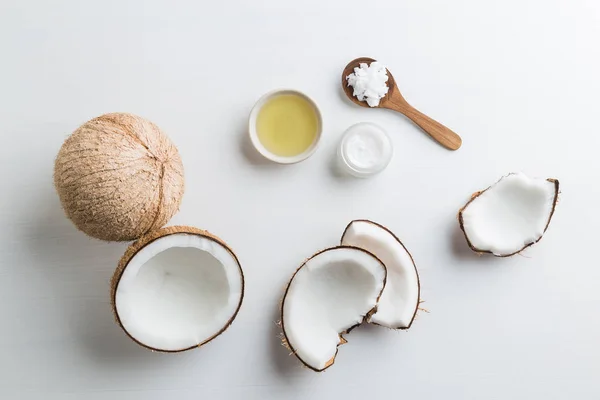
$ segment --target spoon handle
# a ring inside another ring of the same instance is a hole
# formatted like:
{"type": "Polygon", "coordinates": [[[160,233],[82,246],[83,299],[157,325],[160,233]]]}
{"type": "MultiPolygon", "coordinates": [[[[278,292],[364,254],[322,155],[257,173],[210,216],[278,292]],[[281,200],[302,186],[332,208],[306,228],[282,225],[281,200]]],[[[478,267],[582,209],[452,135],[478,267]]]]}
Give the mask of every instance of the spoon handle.
{"type": "Polygon", "coordinates": [[[405,101],[395,101],[388,105],[393,109],[403,114],[421,128],[435,140],[443,146],[451,150],[456,150],[460,148],[462,144],[462,140],[460,136],[448,128],[419,111],[405,101]]]}

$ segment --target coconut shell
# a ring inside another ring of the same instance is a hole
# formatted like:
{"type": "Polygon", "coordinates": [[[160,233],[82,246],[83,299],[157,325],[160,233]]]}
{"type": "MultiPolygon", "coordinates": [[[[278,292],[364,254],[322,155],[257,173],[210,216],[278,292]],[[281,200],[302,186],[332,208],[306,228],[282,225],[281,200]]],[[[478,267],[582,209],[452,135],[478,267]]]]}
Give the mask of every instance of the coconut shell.
{"type": "Polygon", "coordinates": [[[127,241],[134,240],[155,229],[162,228],[178,210],[184,191],[183,165],[177,149],[165,134],[153,123],[135,115],[123,113],[111,113],[92,119],[81,126],[63,143],[55,162],[54,181],[64,212],[77,228],[90,236],[106,241],[127,241]]]}
{"type": "MultiPolygon", "coordinates": [[[[470,249],[479,254],[490,254],[496,257],[504,258],[513,256],[522,252],[540,241],[547,230],[554,214],[558,200],[560,189],[560,184],[558,180],[553,178],[549,178],[545,180],[554,184],[554,194],[551,212],[550,212],[544,228],[543,233],[537,240],[527,243],[519,250],[510,254],[498,255],[492,253],[492,251],[480,249],[474,246],[470,240],[467,234],[464,226],[463,213],[468,206],[482,194],[494,186],[492,185],[483,190],[473,193],[467,202],[459,211],[457,216],[460,229],[462,232],[470,249]]],[[[497,181],[496,183],[500,182],[504,177],[497,181]]],[[[507,175],[507,176],[512,175],[512,173],[507,175]]]]}
{"type": "MultiPolygon", "coordinates": [[[[386,231],[399,243],[409,256],[414,267],[415,273],[417,277],[418,293],[419,299],[421,295],[421,286],[420,277],[413,257],[406,247],[402,242],[390,229],[385,226],[373,221],[366,219],[357,219],[350,222],[346,227],[343,233],[341,239],[341,243],[348,230],[351,226],[353,222],[363,222],[372,224],[386,231]]],[[[419,305],[423,300],[419,300],[413,314],[412,318],[407,327],[393,327],[389,329],[405,330],[409,330],[412,325],[417,315],[419,309],[419,305]]],[[[382,325],[369,321],[369,323],[380,326],[382,325]]]]}
{"type": "MultiPolygon", "coordinates": [[[[349,333],[355,328],[365,322],[369,322],[370,317],[377,311],[377,305],[367,312],[362,321],[354,325],[342,332],[338,333],[341,342],[336,347],[336,351],[332,358],[328,360],[323,369],[318,369],[311,366],[301,358],[291,344],[285,329],[284,318],[284,306],[286,298],[292,282],[298,273],[309,261],[323,253],[334,249],[343,248],[359,250],[370,255],[385,266],[381,260],[372,253],[359,247],[343,245],[340,245],[324,249],[314,254],[305,260],[296,270],[287,284],[285,288],[284,294],[280,302],[280,324],[282,331],[282,336],[280,339],[285,347],[301,362],[304,367],[316,372],[323,372],[334,364],[339,350],[339,346],[340,346],[349,342],[342,336],[349,333]]],[[[377,297],[377,301],[378,303],[387,281],[387,267],[382,288],[377,297]]]]}
{"type": "Polygon", "coordinates": [[[188,226],[172,226],[156,230],[142,237],[137,241],[129,246],[119,262],[111,280],[111,306],[116,322],[127,335],[132,340],[141,346],[154,351],[168,353],[177,353],[197,348],[211,341],[222,334],[233,322],[239,312],[244,298],[245,290],[245,278],[238,258],[231,248],[220,238],[204,230],[188,226]],[[120,320],[116,305],[116,292],[122,276],[132,258],[141,250],[148,245],[157,240],[167,236],[180,233],[203,236],[212,240],[223,246],[233,257],[238,265],[242,282],[242,290],[239,303],[235,311],[227,323],[213,336],[194,346],[178,350],[170,351],[152,348],[136,340],[125,328],[120,320]]]}

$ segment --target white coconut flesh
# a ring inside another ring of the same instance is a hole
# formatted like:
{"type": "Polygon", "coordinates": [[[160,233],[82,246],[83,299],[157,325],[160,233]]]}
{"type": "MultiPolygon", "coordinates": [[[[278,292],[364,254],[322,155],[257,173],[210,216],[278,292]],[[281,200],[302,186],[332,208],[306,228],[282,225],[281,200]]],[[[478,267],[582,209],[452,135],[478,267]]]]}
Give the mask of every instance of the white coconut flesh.
{"type": "Polygon", "coordinates": [[[222,332],[229,324],[239,308],[243,293],[243,277],[237,260],[227,248],[211,238],[192,234],[178,233],[159,238],[139,250],[129,262],[121,275],[115,294],[115,309],[121,325],[132,338],[144,346],[161,351],[181,351],[200,345],[222,332]]]}
{"type": "Polygon", "coordinates": [[[506,175],[495,184],[484,191],[475,195],[472,199],[459,213],[460,224],[471,247],[476,251],[493,253],[498,256],[506,256],[516,254],[526,247],[540,240],[548,226],[556,204],[558,193],[558,181],[550,179],[538,179],[530,178],[521,173],[506,175]]]}
{"type": "Polygon", "coordinates": [[[373,222],[364,220],[354,220],[347,226],[341,241],[342,245],[347,245],[362,248],[372,253],[382,261],[387,268],[387,280],[376,311],[371,317],[370,322],[383,326],[395,329],[406,329],[410,327],[416,314],[420,299],[420,285],[417,270],[411,255],[395,235],[385,228],[373,222]]]}
{"type": "Polygon", "coordinates": [[[381,293],[384,287],[387,273],[384,265],[373,255],[361,249],[340,246],[318,253],[307,261],[299,268],[290,282],[283,300],[282,311],[282,325],[287,343],[296,356],[308,367],[317,371],[321,371],[333,364],[338,345],[345,343],[341,335],[364,321],[376,306],[381,293]]]}

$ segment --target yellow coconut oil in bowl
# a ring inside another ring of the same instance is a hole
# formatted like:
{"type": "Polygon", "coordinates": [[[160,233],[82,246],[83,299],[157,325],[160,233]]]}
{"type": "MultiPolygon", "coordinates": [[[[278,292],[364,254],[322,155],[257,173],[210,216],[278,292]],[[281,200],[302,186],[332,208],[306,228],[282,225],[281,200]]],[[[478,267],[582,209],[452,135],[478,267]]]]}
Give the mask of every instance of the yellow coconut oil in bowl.
{"type": "Polygon", "coordinates": [[[283,164],[295,163],[304,160],[314,153],[320,140],[322,129],[322,119],[316,103],[309,96],[294,90],[279,90],[265,94],[255,105],[250,115],[249,130],[251,141],[258,152],[268,159],[283,164]]]}

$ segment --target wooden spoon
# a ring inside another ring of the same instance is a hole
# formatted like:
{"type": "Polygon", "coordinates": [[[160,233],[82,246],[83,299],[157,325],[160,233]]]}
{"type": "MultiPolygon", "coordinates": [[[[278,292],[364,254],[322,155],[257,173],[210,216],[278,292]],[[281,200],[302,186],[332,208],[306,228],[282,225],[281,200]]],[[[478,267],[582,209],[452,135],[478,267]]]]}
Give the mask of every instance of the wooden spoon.
{"type": "MultiPolygon", "coordinates": [[[[452,150],[456,150],[461,147],[462,139],[453,131],[422,113],[413,107],[405,100],[397,86],[392,74],[387,70],[388,79],[387,83],[389,90],[385,97],[381,99],[379,104],[376,108],[384,108],[393,110],[401,113],[411,120],[421,128],[435,140],[445,147],[452,150]]],[[[360,62],[369,64],[376,60],[366,57],[362,57],[351,61],[344,69],[342,76],[342,86],[345,93],[350,100],[356,104],[363,107],[371,108],[366,101],[361,101],[353,96],[353,87],[348,86],[346,77],[354,72],[354,68],[359,66],[360,62]]]]}

